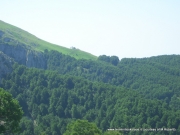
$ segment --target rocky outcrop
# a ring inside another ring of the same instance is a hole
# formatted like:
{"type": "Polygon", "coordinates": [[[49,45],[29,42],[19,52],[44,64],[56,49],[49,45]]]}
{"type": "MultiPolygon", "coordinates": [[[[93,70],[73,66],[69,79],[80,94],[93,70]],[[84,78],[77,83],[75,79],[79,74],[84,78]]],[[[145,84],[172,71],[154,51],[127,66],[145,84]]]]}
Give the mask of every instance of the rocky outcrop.
{"type": "Polygon", "coordinates": [[[1,79],[7,74],[11,72],[12,72],[13,69],[12,66],[14,64],[14,60],[2,52],[0,50],[0,82],[1,84],[1,79]]]}
{"type": "Polygon", "coordinates": [[[20,64],[22,64],[28,67],[32,67],[46,69],[46,63],[47,63],[43,53],[41,52],[35,51],[29,48],[25,45],[20,43],[16,45],[10,45],[6,43],[0,43],[0,51],[1,51],[5,54],[14,59],[14,61],[20,64]]]}
{"type": "Polygon", "coordinates": [[[0,39],[4,34],[4,32],[0,30],[0,39]]]}
{"type": "Polygon", "coordinates": [[[39,68],[46,69],[47,65],[47,63],[43,53],[38,52],[30,50],[28,50],[26,54],[26,64],[24,64],[28,67],[34,67],[39,68]]]}

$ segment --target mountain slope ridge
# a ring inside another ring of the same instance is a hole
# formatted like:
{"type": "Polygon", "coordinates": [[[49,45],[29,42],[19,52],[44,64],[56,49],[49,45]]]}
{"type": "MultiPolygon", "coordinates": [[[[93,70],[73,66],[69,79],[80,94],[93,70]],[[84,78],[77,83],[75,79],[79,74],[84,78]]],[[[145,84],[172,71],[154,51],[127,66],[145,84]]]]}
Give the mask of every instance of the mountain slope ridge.
{"type": "Polygon", "coordinates": [[[50,50],[57,50],[57,51],[67,55],[69,55],[77,59],[89,59],[96,60],[97,57],[87,52],[79,50],[80,49],[74,49],[76,48],[71,49],[57,45],[50,43],[39,38],[31,34],[30,33],[19,28],[10,24],[4,22],[0,20],[0,41],[1,43],[5,42],[11,45],[16,45],[20,43],[25,45],[29,47],[34,50],[43,52],[45,49],[50,50]]]}

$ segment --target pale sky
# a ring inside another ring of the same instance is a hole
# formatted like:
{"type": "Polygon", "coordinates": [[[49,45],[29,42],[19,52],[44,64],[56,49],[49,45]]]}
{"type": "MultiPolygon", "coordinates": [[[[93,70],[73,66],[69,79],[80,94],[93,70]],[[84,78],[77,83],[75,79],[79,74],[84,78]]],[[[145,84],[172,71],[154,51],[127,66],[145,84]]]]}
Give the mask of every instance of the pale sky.
{"type": "Polygon", "coordinates": [[[97,56],[104,54],[110,56],[115,55],[120,58],[138,58],[169,54],[180,54],[180,0],[0,0],[0,20],[11,24],[21,28],[40,38],[49,42],[69,48],[72,46],[84,51],[88,52],[97,56]]]}

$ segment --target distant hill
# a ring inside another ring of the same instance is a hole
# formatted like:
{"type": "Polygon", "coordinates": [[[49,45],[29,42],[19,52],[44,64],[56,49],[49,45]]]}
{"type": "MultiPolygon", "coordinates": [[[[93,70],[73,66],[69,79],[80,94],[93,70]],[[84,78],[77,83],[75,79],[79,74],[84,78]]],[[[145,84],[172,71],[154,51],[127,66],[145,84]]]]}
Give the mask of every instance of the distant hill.
{"type": "Polygon", "coordinates": [[[19,28],[9,24],[2,21],[0,21],[0,43],[4,43],[4,42],[14,46],[14,45],[18,45],[20,43],[27,46],[27,47],[37,51],[41,51],[41,52],[45,50],[45,49],[50,50],[55,50],[64,54],[69,55],[77,59],[90,59],[94,60],[98,58],[97,57],[91,54],[80,50],[73,47],[74,48],[67,48],[57,45],[50,43],[38,38],[35,36],[19,28]]]}

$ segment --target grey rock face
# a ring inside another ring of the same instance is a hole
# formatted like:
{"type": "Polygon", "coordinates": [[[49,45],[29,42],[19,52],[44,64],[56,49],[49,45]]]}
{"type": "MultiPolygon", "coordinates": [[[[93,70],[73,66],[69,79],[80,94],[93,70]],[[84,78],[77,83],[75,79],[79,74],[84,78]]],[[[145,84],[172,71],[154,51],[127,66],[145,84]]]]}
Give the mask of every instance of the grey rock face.
{"type": "Polygon", "coordinates": [[[3,40],[3,41],[8,42],[12,41],[11,40],[11,38],[5,37],[3,40]]]}
{"type": "Polygon", "coordinates": [[[0,39],[4,34],[4,32],[0,30],[0,39]]]}
{"type": "Polygon", "coordinates": [[[1,43],[0,46],[0,51],[1,51],[5,54],[14,59],[14,61],[20,64],[22,64],[28,67],[32,67],[46,69],[46,60],[42,52],[38,52],[27,48],[25,45],[21,44],[16,45],[12,46],[14,45],[10,45],[3,43],[1,43]]]}
{"type": "Polygon", "coordinates": [[[26,66],[29,67],[34,67],[39,68],[46,69],[46,65],[47,63],[43,54],[43,53],[38,52],[30,50],[28,50],[26,54],[26,66]]]}
{"type": "Polygon", "coordinates": [[[7,55],[0,51],[0,84],[1,82],[1,78],[4,76],[8,73],[12,72],[12,66],[14,63],[13,59],[7,56],[7,55]]]}

